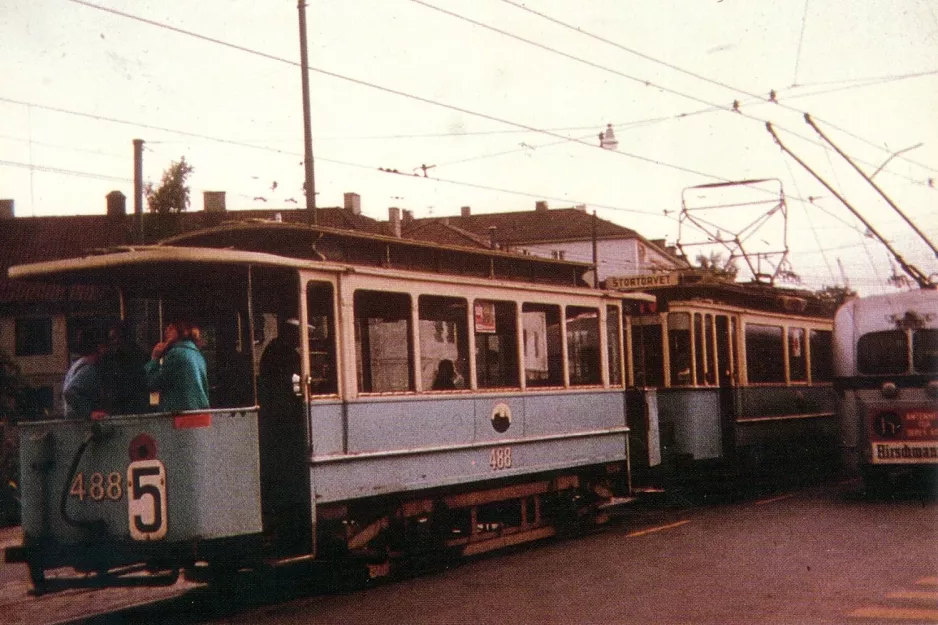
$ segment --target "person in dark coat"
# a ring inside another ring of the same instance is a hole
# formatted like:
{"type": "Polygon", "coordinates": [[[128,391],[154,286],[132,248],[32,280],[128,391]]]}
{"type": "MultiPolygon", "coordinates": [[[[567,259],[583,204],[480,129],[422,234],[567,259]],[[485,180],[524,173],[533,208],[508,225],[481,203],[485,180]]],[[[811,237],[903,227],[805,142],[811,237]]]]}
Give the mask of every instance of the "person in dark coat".
{"type": "Polygon", "coordinates": [[[139,414],[149,411],[149,398],[145,368],[149,359],[144,350],[134,342],[132,328],[127,322],[118,322],[110,327],[108,334],[108,344],[101,357],[102,390],[103,394],[103,408],[109,414],[139,414]]]}
{"type": "Polygon", "coordinates": [[[159,392],[159,410],[166,412],[206,409],[210,407],[208,392],[208,382],[206,362],[199,348],[200,336],[198,328],[184,321],[176,321],[169,324],[164,331],[164,341],[156,344],[152,350],[151,359],[145,366],[148,386],[151,391],[159,392]]]}

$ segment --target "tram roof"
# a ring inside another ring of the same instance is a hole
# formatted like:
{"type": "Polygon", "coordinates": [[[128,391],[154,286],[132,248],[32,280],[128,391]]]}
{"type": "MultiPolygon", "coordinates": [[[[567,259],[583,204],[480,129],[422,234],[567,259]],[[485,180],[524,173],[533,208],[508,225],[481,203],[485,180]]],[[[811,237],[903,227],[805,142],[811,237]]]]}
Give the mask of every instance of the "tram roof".
{"type": "Polygon", "coordinates": [[[192,264],[216,267],[254,265],[285,268],[367,266],[441,274],[578,287],[588,286],[586,273],[593,268],[588,263],[531,256],[497,250],[466,248],[304,224],[258,221],[225,224],[173,237],[154,245],[121,247],[93,251],[82,257],[55,260],[12,266],[8,273],[10,278],[62,284],[85,283],[113,284],[121,281],[120,274],[140,266],[164,266],[169,279],[174,268],[192,264]]]}

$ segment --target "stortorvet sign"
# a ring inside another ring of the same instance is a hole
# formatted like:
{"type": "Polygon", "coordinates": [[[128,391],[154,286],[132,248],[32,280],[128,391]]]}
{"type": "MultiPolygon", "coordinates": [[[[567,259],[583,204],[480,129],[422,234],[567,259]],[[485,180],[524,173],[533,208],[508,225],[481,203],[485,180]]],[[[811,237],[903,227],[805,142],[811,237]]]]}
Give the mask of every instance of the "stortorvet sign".
{"type": "Polygon", "coordinates": [[[675,273],[664,273],[660,274],[652,274],[629,276],[611,276],[606,279],[606,289],[625,291],[675,286],[679,285],[679,274],[675,273]]]}

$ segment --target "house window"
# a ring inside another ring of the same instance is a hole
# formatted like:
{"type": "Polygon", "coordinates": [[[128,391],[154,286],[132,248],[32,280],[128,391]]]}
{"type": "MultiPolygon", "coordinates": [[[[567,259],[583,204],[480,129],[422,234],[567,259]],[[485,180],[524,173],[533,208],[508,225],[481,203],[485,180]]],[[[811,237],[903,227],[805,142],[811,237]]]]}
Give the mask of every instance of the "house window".
{"type": "Polygon", "coordinates": [[[25,318],[15,320],[15,356],[29,356],[48,355],[53,353],[52,328],[52,318],[25,318]]]}

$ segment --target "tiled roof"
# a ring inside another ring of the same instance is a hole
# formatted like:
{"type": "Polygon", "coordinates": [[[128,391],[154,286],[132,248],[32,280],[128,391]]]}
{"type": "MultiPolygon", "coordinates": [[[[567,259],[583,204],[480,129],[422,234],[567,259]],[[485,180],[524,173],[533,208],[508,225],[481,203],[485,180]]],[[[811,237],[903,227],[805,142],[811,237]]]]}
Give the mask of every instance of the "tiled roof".
{"type": "MultiPolygon", "coordinates": [[[[450,226],[473,234],[485,242],[489,242],[490,230],[494,226],[496,240],[500,246],[591,240],[593,234],[594,216],[576,208],[514,212],[481,214],[464,217],[431,218],[417,219],[403,227],[403,235],[409,237],[427,222],[442,221],[450,226]]],[[[596,237],[602,240],[615,239],[641,238],[635,231],[602,219],[595,218],[596,237]]]]}
{"type": "Polygon", "coordinates": [[[417,240],[446,245],[469,247],[490,248],[490,240],[453,225],[445,220],[434,220],[424,219],[406,228],[402,227],[402,237],[417,240]]]}

